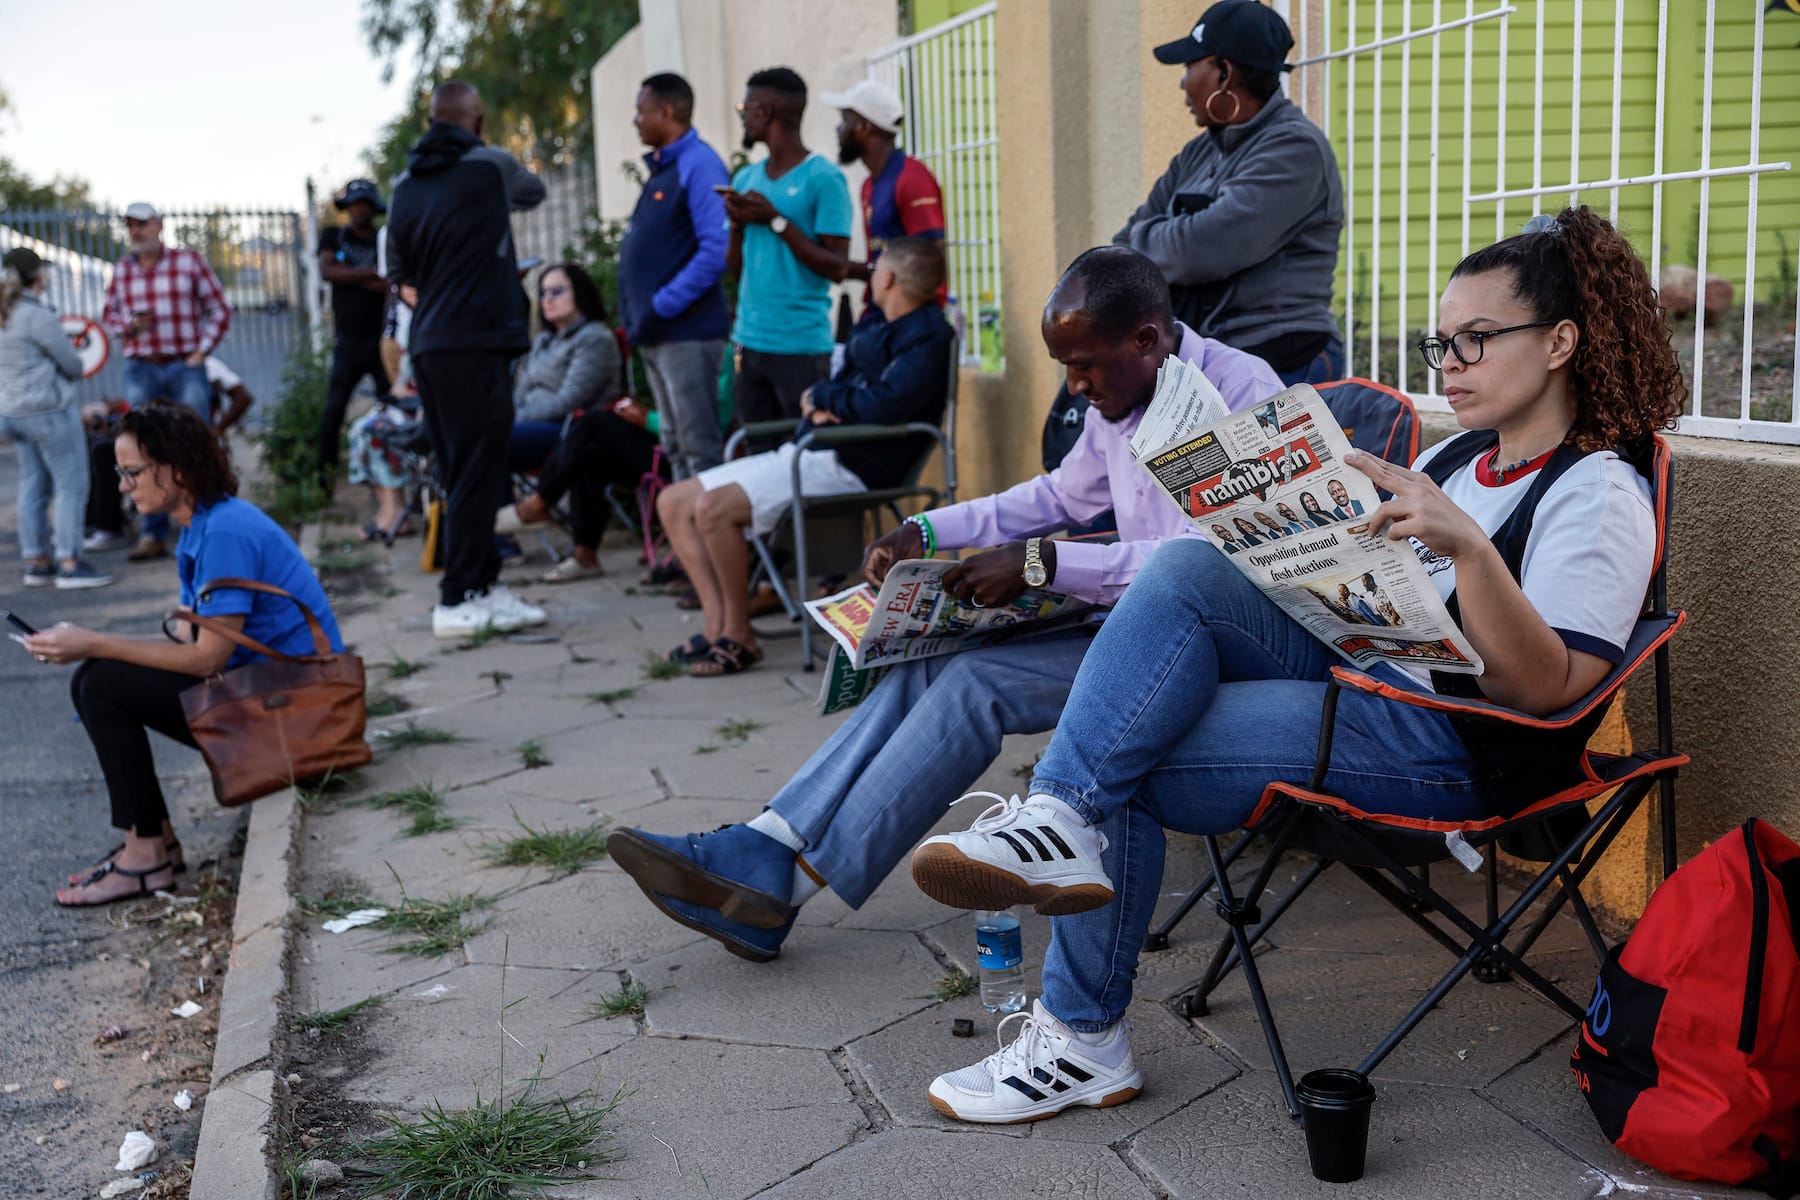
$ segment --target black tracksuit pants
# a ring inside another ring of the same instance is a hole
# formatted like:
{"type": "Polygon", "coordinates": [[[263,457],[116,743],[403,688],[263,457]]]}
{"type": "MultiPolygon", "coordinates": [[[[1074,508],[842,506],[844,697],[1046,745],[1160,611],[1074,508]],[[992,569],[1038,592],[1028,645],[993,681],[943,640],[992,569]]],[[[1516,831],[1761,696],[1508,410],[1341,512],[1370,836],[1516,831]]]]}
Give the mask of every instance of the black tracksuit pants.
{"type": "Polygon", "coordinates": [[[494,535],[495,514],[511,499],[508,451],[514,415],[509,367],[513,355],[503,350],[443,350],[414,355],[413,366],[422,397],[422,411],[435,456],[438,481],[446,497],[445,568],[440,584],[440,603],[450,607],[487,592],[498,578],[501,561],[494,535]]]}

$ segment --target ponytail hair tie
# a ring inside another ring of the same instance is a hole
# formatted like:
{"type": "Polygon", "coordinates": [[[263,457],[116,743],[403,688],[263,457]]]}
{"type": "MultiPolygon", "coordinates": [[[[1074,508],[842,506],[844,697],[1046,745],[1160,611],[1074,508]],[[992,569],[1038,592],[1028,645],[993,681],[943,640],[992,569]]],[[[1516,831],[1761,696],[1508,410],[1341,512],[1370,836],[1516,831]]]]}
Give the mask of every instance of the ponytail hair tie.
{"type": "Polygon", "coordinates": [[[1560,238],[1564,231],[1557,216],[1546,213],[1540,213],[1530,219],[1521,230],[1521,234],[1546,233],[1560,238]]]}

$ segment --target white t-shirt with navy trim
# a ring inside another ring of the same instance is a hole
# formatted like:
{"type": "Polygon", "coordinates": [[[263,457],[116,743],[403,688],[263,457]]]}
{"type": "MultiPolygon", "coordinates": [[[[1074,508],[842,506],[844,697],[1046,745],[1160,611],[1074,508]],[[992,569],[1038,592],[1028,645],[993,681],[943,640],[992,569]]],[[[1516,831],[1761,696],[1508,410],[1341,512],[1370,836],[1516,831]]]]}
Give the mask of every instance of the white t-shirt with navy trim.
{"type": "MultiPolygon", "coordinates": [[[[1656,528],[1650,485],[1633,466],[1607,451],[1588,454],[1567,470],[1540,499],[1521,565],[1521,588],[1535,609],[1569,648],[1619,663],[1644,602],[1655,554],[1656,528]]],[[[1456,471],[1442,486],[1446,495],[1492,536],[1506,521],[1537,479],[1536,471],[1517,474],[1498,486],[1482,482],[1476,469],[1485,454],[1456,471]]],[[[1412,545],[1443,599],[1455,589],[1455,564],[1413,539],[1412,545]]],[[[1448,442],[1429,448],[1413,464],[1420,471],[1448,442]]],[[[1415,677],[1428,680],[1428,672],[1413,670],[1415,677]]]]}

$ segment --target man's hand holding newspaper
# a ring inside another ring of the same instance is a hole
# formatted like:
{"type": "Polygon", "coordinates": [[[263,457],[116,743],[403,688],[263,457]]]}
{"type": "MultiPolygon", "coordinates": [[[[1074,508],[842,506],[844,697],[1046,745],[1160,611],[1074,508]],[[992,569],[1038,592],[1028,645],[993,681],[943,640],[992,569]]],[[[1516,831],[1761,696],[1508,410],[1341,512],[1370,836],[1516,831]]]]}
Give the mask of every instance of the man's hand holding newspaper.
{"type": "MultiPolygon", "coordinates": [[[[1360,668],[1387,660],[1417,670],[1480,673],[1481,659],[1451,618],[1409,542],[1391,540],[1372,522],[1382,502],[1370,474],[1384,479],[1383,468],[1368,466],[1370,475],[1345,461],[1352,447],[1314,389],[1302,384],[1239,413],[1226,413],[1184,376],[1199,372],[1173,358],[1162,369],[1157,390],[1132,445],[1134,456],[1196,525],[1248,578],[1303,627],[1360,668]]],[[[1439,523],[1455,519],[1431,506],[1428,512],[1386,510],[1384,516],[1439,523]]],[[[1403,519],[1396,532],[1415,532],[1403,519]]]]}

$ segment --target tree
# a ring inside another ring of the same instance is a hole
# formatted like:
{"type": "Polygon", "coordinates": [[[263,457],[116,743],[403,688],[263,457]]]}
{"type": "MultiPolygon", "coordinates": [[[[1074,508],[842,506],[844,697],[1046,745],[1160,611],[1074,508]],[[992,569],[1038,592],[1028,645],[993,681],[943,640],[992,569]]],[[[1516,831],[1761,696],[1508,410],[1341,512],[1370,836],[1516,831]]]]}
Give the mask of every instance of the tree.
{"type": "Polygon", "coordinates": [[[364,0],[363,27],[373,53],[385,60],[384,79],[391,79],[401,54],[410,47],[418,65],[410,106],[389,123],[380,142],[365,155],[373,172],[390,180],[404,164],[405,151],[424,128],[428,93],[438,83],[453,77],[474,84],[487,103],[487,139],[512,151],[538,169],[592,158],[592,127],[588,90],[591,70],[607,50],[637,23],[637,0],[364,0]]]}
{"type": "MultiPolygon", "coordinates": [[[[0,154],[0,209],[25,210],[52,209],[87,209],[94,206],[90,183],[83,179],[59,174],[47,182],[34,179],[8,157],[0,154]]],[[[0,88],[0,118],[13,110],[4,88],[0,88]]]]}

